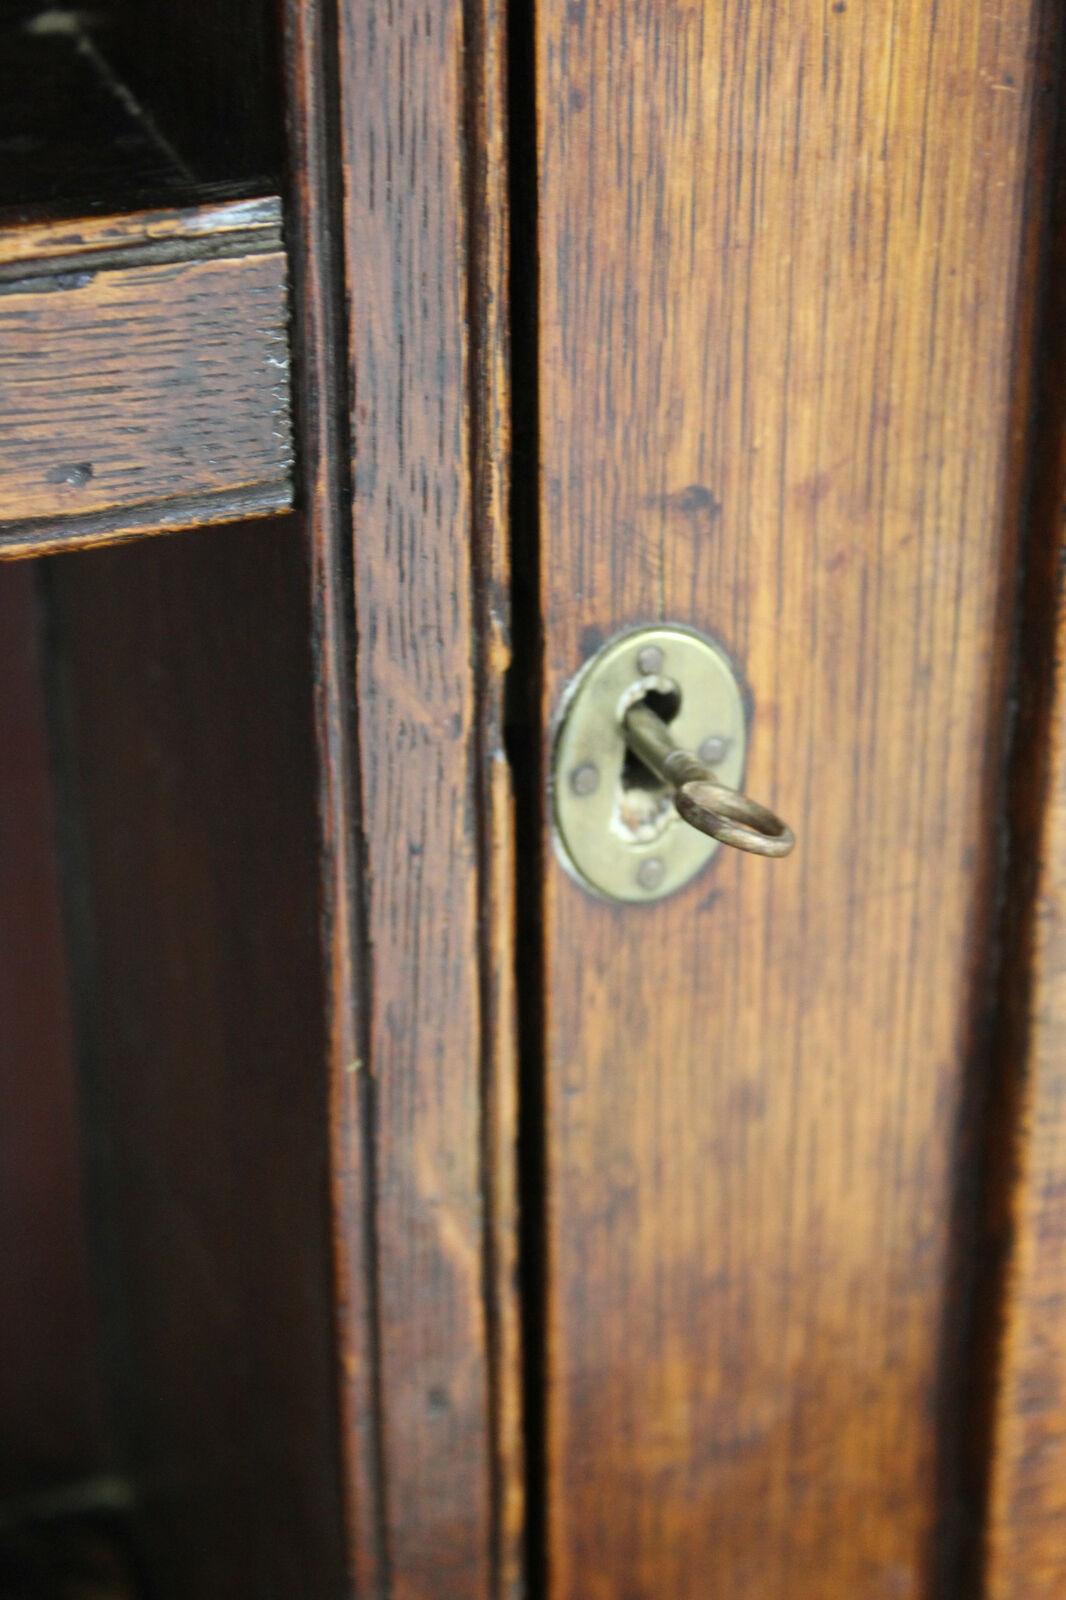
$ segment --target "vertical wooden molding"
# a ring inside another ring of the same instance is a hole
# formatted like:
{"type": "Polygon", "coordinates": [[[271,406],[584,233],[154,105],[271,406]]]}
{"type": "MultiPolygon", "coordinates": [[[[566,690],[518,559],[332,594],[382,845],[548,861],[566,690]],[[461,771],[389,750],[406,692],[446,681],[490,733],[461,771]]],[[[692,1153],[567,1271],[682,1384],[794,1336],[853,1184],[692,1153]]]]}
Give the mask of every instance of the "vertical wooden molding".
{"type": "Polygon", "coordinates": [[[479,903],[482,1052],[482,1166],[486,1212],[484,1232],[484,1295],[486,1300],[492,1465],[491,1524],[491,1593],[495,1600],[516,1600],[525,1593],[525,1505],[517,1151],[518,1117],[515,812],[511,769],[505,748],[506,686],[511,663],[511,431],[509,141],[507,0],[467,0],[465,152],[469,231],[467,293],[470,361],[471,475],[473,493],[472,600],[478,649],[475,661],[476,743],[480,822],[479,903]]]}
{"type": "Polygon", "coordinates": [[[297,429],[321,602],[321,736],[333,890],[327,912],[335,975],[333,1158],[350,1533],[357,1593],[399,1600],[506,1600],[520,1590],[522,1517],[518,1324],[515,1283],[515,1105],[511,805],[502,724],[509,627],[507,543],[509,436],[503,6],[496,0],[431,0],[422,6],[293,0],[288,28],[296,171],[294,260],[298,313],[297,429]]]}
{"type": "Polygon", "coordinates": [[[989,1600],[1057,1600],[1066,1590],[1066,989],[1066,383],[1066,179],[1061,168],[1064,144],[1064,43],[1062,36],[1047,72],[1045,125],[1036,165],[1039,180],[1052,185],[1043,304],[1037,326],[1035,403],[1026,416],[1031,473],[1018,639],[1017,719],[1008,772],[1009,860],[1001,938],[1003,964],[997,1035],[998,1090],[990,1119],[991,1268],[983,1277],[989,1414],[984,1469],[987,1490],[981,1593],[989,1600]]]}
{"type": "Polygon", "coordinates": [[[284,7],[290,148],[289,245],[294,297],[293,368],[299,479],[310,549],[318,670],[316,709],[324,847],[322,916],[330,982],[329,1057],[333,1207],[342,1456],[350,1573],[356,1595],[381,1600],[389,1593],[381,1447],[381,1412],[372,1080],[367,1070],[369,979],[365,925],[366,865],[360,819],[350,508],[352,447],[348,373],[335,12],[330,0],[293,0],[284,7]]]}
{"type": "Polygon", "coordinates": [[[989,1467],[990,1483],[986,1537],[986,1590],[989,1600],[1058,1600],[1066,1588],[1066,1271],[1066,775],[1066,607],[1063,595],[1062,501],[1066,485],[1066,458],[1060,441],[1058,505],[1048,528],[1058,545],[1040,553],[1041,591],[1035,598],[1041,610],[1051,606],[1055,632],[1049,673],[1030,701],[1044,702],[1043,711],[1025,731],[1018,759],[1036,758],[1029,770],[1035,791],[1013,806],[1023,853],[1010,890],[1022,900],[1008,923],[1013,936],[1004,1035],[1010,1048],[1001,1065],[1012,1079],[1004,1108],[1010,1148],[997,1177],[1006,1183],[999,1237],[1004,1256],[1000,1339],[989,1467]]]}

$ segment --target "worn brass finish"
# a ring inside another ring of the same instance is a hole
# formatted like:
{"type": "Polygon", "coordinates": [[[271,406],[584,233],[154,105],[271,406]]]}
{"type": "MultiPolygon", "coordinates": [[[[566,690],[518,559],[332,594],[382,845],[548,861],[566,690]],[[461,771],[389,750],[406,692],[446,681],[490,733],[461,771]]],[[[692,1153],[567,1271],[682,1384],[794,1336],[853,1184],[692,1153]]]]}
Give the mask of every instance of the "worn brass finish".
{"type": "Polygon", "coordinates": [[[738,682],[726,655],[712,641],[684,626],[661,626],[634,631],[611,641],[592,658],[568,689],[557,727],[553,765],[554,842],[566,867],[582,885],[607,898],[638,903],[657,900],[677,890],[699,872],[718,848],[720,841],[681,822],[675,803],[673,783],[628,751],[624,722],[628,710],[648,698],[668,721],[670,739],[695,750],[713,738],[724,753],[713,774],[702,766],[699,774],[733,788],[742,781],[746,744],[744,704],[738,682]]]}
{"type": "Polygon", "coordinates": [[[681,888],[703,868],[722,842],[769,857],[787,854],[795,842],[791,831],[771,812],[739,792],[746,752],[746,723],[740,686],[726,654],[711,640],[688,628],[674,625],[637,630],[609,642],[587,664],[568,690],[557,727],[553,768],[553,806],[555,846],[569,872],[586,887],[607,898],[630,902],[655,901],[681,888]]]}
{"type": "Polygon", "coordinates": [[[789,854],[795,843],[793,831],[770,810],[717,780],[714,769],[676,744],[665,721],[644,702],[631,706],[624,716],[623,729],[628,746],[650,770],[673,788],[676,808],[682,819],[693,827],[715,839],[751,853],[777,858],[789,854]]]}

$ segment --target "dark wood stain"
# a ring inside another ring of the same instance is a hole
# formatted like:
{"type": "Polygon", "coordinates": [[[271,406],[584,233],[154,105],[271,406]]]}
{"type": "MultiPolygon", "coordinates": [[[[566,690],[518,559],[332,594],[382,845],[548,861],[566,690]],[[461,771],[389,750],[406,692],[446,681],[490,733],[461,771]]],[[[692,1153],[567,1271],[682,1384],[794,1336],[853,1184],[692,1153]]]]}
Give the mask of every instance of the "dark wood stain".
{"type": "Polygon", "coordinates": [[[0,572],[0,1235],[4,1304],[0,1324],[0,1496],[22,1493],[97,1471],[108,1459],[82,1168],[83,1155],[56,844],[56,820],[44,712],[44,682],[35,575],[27,566],[0,572]]]}
{"type": "Polygon", "coordinates": [[[212,494],[178,496],[172,499],[56,519],[48,517],[18,523],[17,543],[5,551],[0,547],[0,560],[19,559],[67,551],[103,548],[152,535],[192,530],[205,525],[217,526],[277,515],[290,507],[290,492],[288,484],[257,486],[212,494]]]}
{"type": "Polygon", "coordinates": [[[64,220],[28,221],[0,232],[0,283],[16,282],[33,277],[58,277],[61,284],[73,274],[119,266],[128,267],[144,264],[278,251],[281,247],[281,202],[275,194],[243,200],[207,201],[197,205],[102,215],[83,215],[64,220]]]}
{"type": "MultiPolygon", "coordinates": [[[[1009,1183],[996,1233],[1004,1262],[991,1443],[985,1579],[990,1600],[1026,1595],[1026,1600],[1054,1600],[1066,1585],[1066,1486],[1066,1362],[1062,1333],[1066,1304],[1066,1185],[1062,1169],[1066,1134],[1066,766],[1062,733],[1066,720],[1066,613],[1061,548],[1053,560],[1041,561],[1048,587],[1035,597],[1041,609],[1053,600],[1056,629],[1052,671],[1043,681],[1051,690],[1051,720],[1043,725],[1044,805],[1026,807],[1025,851],[1036,858],[1015,885],[1026,919],[1012,918],[1010,926],[1018,941],[1011,954],[1015,988],[1003,1036],[1013,1047],[1003,1066],[1010,1074],[1009,1116],[1001,1130],[1008,1145],[999,1174],[1009,1183]],[[1023,987],[1020,970],[1023,953],[1030,961],[1023,987]]],[[[1061,545],[1062,511],[1054,518],[1061,545]]],[[[1059,452],[1060,496],[1063,460],[1059,452]]]]}
{"type": "Polygon", "coordinates": [[[316,727],[323,852],[321,872],[322,928],[329,983],[327,1002],[331,1185],[342,1489],[350,1580],[359,1596],[380,1597],[388,1593],[384,1490],[373,1080],[368,1068],[369,956],[366,937],[366,853],[360,808],[351,523],[351,446],[347,361],[337,355],[346,348],[346,285],[340,239],[342,229],[340,151],[336,136],[335,36],[318,0],[284,6],[290,149],[290,240],[293,286],[294,403],[303,513],[307,529],[316,643],[316,727]]]}
{"type": "Polygon", "coordinates": [[[1066,1591],[1066,1163],[1066,554],[1066,219],[1065,128],[1062,124],[1063,39],[1046,88],[1058,96],[1059,136],[1037,171],[1051,176],[1045,299],[1038,331],[1037,402],[1027,417],[1031,479],[1018,643],[1017,724],[1008,767],[1009,864],[1001,932],[1003,966],[996,1031],[998,1084],[990,1115],[984,1325],[987,1363],[980,1373],[988,1425],[976,1435],[985,1490],[983,1559],[977,1580],[987,1600],[1055,1600],[1066,1591]]]}
{"type": "Polygon", "coordinates": [[[135,1540],[155,1596],[339,1597],[346,1592],[339,1484],[329,1232],[325,975],[319,941],[321,840],[317,809],[309,577],[300,530],[291,520],[204,532],[46,564],[51,663],[62,780],[66,873],[80,1056],[85,1081],[109,1397],[119,1464],[135,1488],[135,1540]]]}
{"type": "MultiPolygon", "coordinates": [[[[0,261],[6,276],[23,276],[33,270],[51,270],[43,264],[55,259],[112,258],[121,251],[130,265],[152,246],[166,244],[201,250],[209,240],[217,242],[222,250],[235,235],[248,240],[257,235],[259,249],[276,249],[280,243],[281,203],[277,195],[267,194],[245,200],[217,199],[183,207],[160,207],[114,214],[85,214],[62,220],[26,221],[0,232],[0,261]]],[[[246,253],[253,246],[242,243],[238,249],[228,248],[228,254],[246,253]]]]}
{"type": "MultiPolygon", "coordinates": [[[[173,523],[188,512],[174,502],[200,502],[199,520],[227,520],[242,512],[283,509],[292,501],[286,265],[281,249],[217,257],[214,252],[227,232],[193,213],[188,239],[209,257],[124,265],[125,255],[164,238],[172,251],[183,240],[181,226],[130,224],[110,265],[98,270],[93,253],[103,248],[104,231],[58,225],[70,243],[78,270],[64,271],[68,257],[49,251],[39,229],[21,248],[33,269],[2,286],[0,302],[0,555],[18,555],[69,539],[80,544],[173,523]]],[[[250,233],[258,240],[263,228],[235,229],[237,249],[250,233]]],[[[16,247],[8,246],[6,260],[17,264],[16,247]]],[[[122,229],[110,228],[110,249],[122,229]]]]}
{"type": "Polygon", "coordinates": [[[15,848],[0,837],[0,1153],[49,1155],[0,1185],[0,1239],[26,1314],[3,1329],[0,1422],[21,1440],[9,1481],[107,1463],[133,1482],[137,1552],[158,1595],[384,1600],[947,1600],[1058,1600],[1066,1585],[1066,1214],[1062,1159],[1066,1041],[1066,840],[1062,194],[1054,204],[1047,303],[1034,291],[1051,96],[1046,0],[897,0],[889,7],[584,0],[286,0],[287,243],[276,198],[234,199],[281,166],[279,38],[266,0],[153,0],[35,27],[39,5],[13,0],[3,74],[44,97],[24,145],[25,94],[3,104],[0,257],[0,555],[37,555],[225,521],[239,526],[43,566],[77,1042],[69,1009],[27,568],[0,583],[1,787],[15,848]],[[714,632],[737,661],[754,714],[749,783],[799,829],[797,857],[780,865],[727,856],[674,902],[619,911],[582,895],[552,858],[536,768],[567,679],[620,627],[662,617],[714,632]],[[73,1050],[83,1065],[111,1436],[102,1424],[74,1130],[73,1050]],[[516,1178],[518,1007],[524,1060],[526,1395],[531,1508],[524,1503],[516,1178]],[[1010,623],[1026,448],[1032,476],[1009,764],[1010,623]],[[511,154],[520,324],[516,396],[510,375],[507,160],[511,154]],[[1010,842],[1002,910],[995,903],[1004,769],[1010,842]],[[508,132],[503,55],[506,11],[518,32],[508,132]],[[509,552],[511,407],[522,466],[509,552]],[[1030,349],[1044,339],[1028,447],[1030,349]]]}
{"type": "MultiPolygon", "coordinates": [[[[336,48],[344,183],[343,246],[350,319],[354,618],[365,923],[363,1105],[341,1105],[336,1148],[342,1277],[369,1300],[380,1441],[374,1473],[379,1551],[372,1579],[398,1600],[514,1594],[518,1582],[521,1515],[513,1161],[515,1102],[510,983],[510,800],[502,744],[502,687],[506,660],[506,396],[502,12],[495,6],[436,0],[424,8],[341,5],[336,48]],[[352,1203],[371,1205],[375,1258],[368,1259],[352,1203]]],[[[367,1331],[353,1326],[353,1356],[366,1347],[367,1331]]]]}

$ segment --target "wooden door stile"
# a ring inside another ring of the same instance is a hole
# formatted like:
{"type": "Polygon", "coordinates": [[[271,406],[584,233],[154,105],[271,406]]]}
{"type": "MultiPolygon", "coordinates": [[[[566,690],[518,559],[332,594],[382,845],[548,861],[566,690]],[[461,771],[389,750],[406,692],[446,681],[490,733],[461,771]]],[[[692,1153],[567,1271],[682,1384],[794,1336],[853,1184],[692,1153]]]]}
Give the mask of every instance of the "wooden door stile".
{"type": "Polygon", "coordinates": [[[1030,127],[1041,78],[1042,7],[1030,1],[746,6],[547,3],[537,9],[541,517],[546,729],[572,676],[605,637],[642,622],[679,621],[717,636],[752,692],[748,787],[802,827],[795,857],[773,864],[725,854],[678,898],[634,909],[594,901],[552,861],[546,878],[547,1402],[548,1591],[553,1600],[616,1600],[656,1593],[684,1600],[824,1600],[841,1593],[916,1598],[933,1592],[955,1486],[942,1428],[954,1375],[960,1150],[986,1052],[978,1033],[989,975],[1018,509],[1012,428],[1019,301],[1026,297],[1030,127]]]}
{"type": "Polygon", "coordinates": [[[520,1570],[521,1490],[515,1243],[510,798],[501,719],[508,650],[508,392],[502,8],[493,1],[370,8],[343,0],[335,15],[307,0],[289,7],[288,45],[295,165],[297,340],[306,375],[296,397],[321,621],[320,721],[332,879],[334,1209],[351,1541],[359,1593],[410,1600],[514,1595],[520,1570]]]}

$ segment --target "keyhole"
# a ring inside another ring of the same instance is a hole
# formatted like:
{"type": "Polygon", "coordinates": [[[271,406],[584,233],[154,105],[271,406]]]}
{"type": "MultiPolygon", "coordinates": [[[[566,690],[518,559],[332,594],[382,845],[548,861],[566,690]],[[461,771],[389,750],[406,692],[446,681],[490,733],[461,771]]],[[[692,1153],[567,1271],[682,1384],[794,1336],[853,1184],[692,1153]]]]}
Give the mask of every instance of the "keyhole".
{"type": "MultiPolygon", "coordinates": [[[[629,843],[646,844],[658,838],[675,816],[672,790],[627,747],[619,774],[611,823],[612,829],[629,843]]],[[[658,679],[639,693],[627,697],[627,709],[636,704],[645,704],[668,725],[675,719],[681,709],[681,693],[677,685],[668,679],[658,679]]]]}
{"type": "MultiPolygon", "coordinates": [[[[681,709],[681,694],[678,685],[661,680],[663,686],[650,688],[630,704],[635,705],[645,705],[668,724],[675,719],[681,709]]],[[[662,781],[627,747],[619,781],[623,792],[638,789],[654,792],[665,790],[662,781]]]]}

